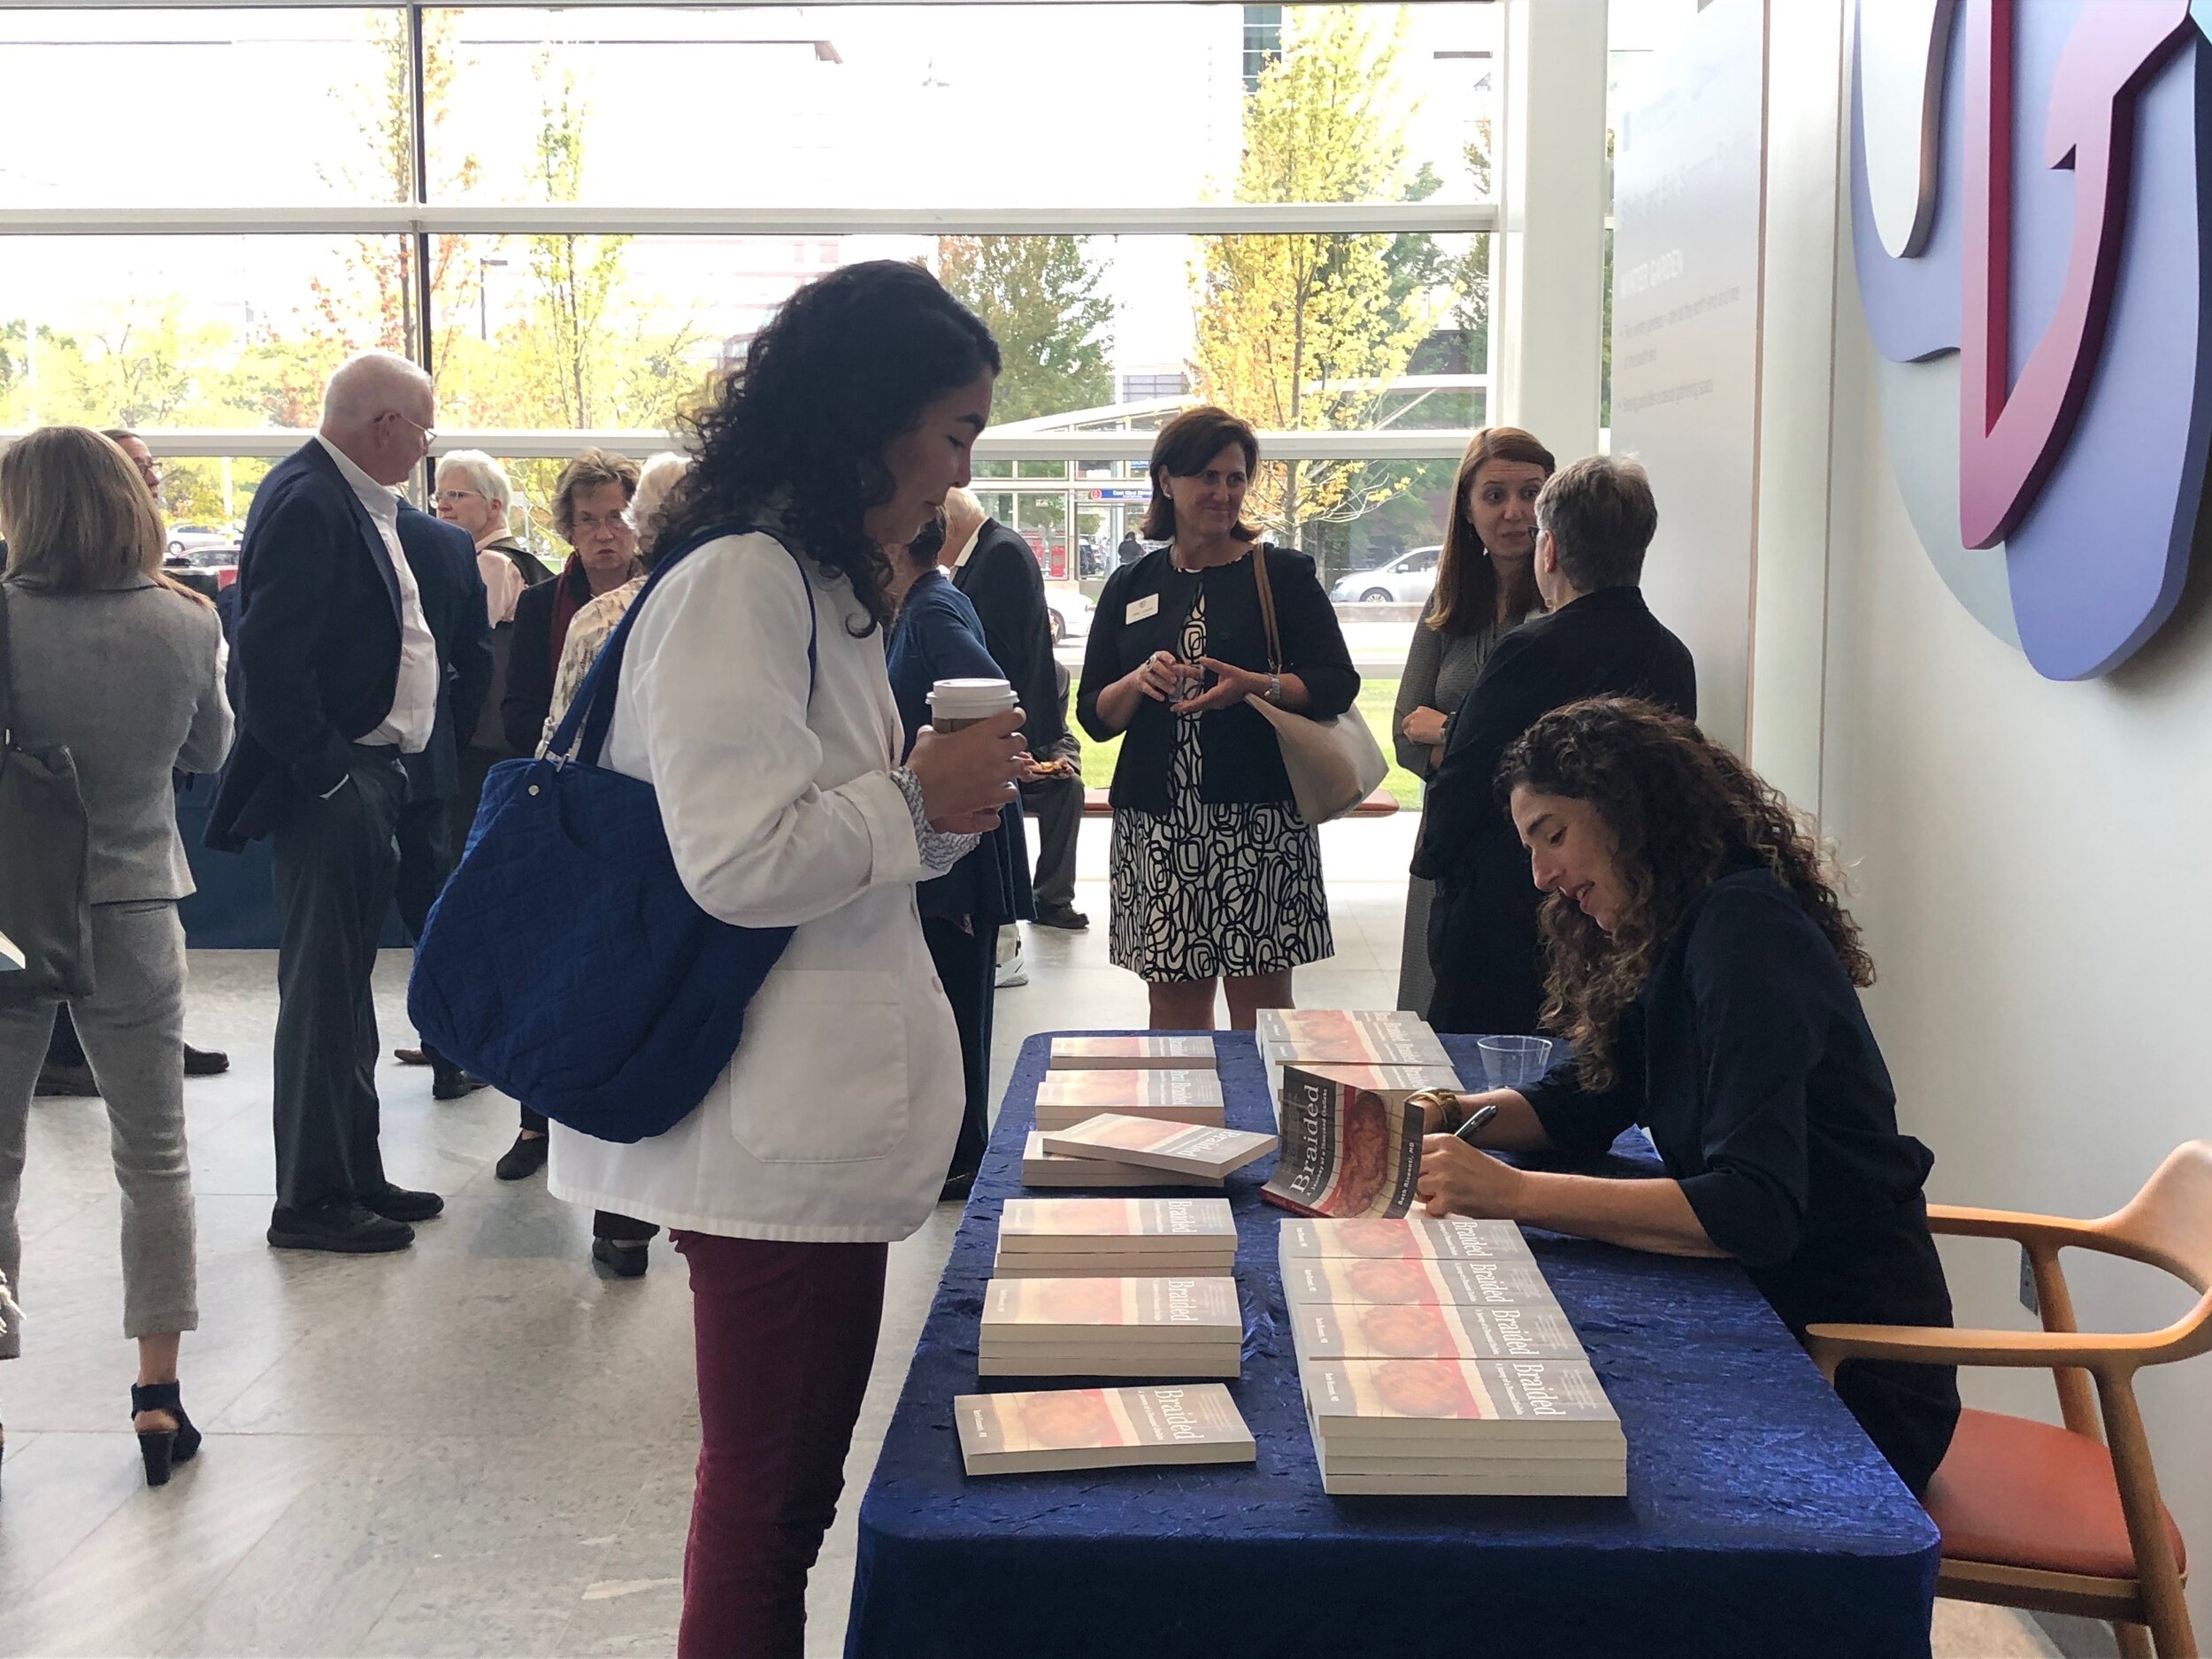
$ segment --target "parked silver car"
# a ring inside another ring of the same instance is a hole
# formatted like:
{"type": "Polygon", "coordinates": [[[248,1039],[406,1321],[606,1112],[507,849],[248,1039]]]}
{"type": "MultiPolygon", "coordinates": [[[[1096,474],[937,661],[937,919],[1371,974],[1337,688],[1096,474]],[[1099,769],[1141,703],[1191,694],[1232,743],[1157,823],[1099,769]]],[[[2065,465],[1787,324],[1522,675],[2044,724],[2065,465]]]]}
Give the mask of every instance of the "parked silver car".
{"type": "Polygon", "coordinates": [[[1426,604],[1435,585],[1440,546],[1418,547],[1381,565],[1345,575],[1331,589],[1331,599],[1336,603],[1380,603],[1407,604],[1426,604]]]}

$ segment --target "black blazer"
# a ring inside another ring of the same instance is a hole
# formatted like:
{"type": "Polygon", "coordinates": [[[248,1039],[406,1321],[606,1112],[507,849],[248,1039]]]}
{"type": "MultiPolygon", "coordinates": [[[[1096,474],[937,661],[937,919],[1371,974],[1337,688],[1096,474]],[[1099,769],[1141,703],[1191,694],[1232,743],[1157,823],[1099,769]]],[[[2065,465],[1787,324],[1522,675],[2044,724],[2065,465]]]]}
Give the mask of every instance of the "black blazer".
{"type": "Polygon", "coordinates": [[[1452,722],[1445,758],[1428,784],[1413,872],[1437,883],[1428,941],[1438,988],[1428,1017],[1440,1030],[1457,1033],[1532,1032],[1542,995],[1536,917],[1540,896],[1532,884],[1528,858],[1494,787],[1502,752],[1543,714],[1594,695],[1640,695],[1693,719],[1696,711],[1695,669],[1687,647],[1652,616],[1638,588],[1598,589],[1548,616],[1532,619],[1500,640],[1452,722]]]}
{"type": "Polygon", "coordinates": [[[517,600],[501,713],[504,736],[512,753],[521,756],[534,755],[543,734],[543,725],[550,710],[555,673],[551,634],[554,603],[565,583],[572,585],[576,609],[592,598],[588,578],[580,564],[572,559],[554,580],[526,588],[517,600]]]}
{"type": "Polygon", "coordinates": [[[430,742],[419,755],[402,757],[411,780],[411,796],[416,800],[449,799],[458,790],[457,751],[480,715],[492,671],[487,595],[476,561],[474,541],[465,532],[403,503],[397,532],[418,585],[426,620],[435,641],[443,688],[430,742]]]}
{"type": "MultiPolygon", "coordinates": [[[[1110,575],[1096,605],[1078,695],[1078,718],[1085,731],[1102,742],[1117,734],[1098,718],[1098,695],[1159,649],[1181,657],[1182,629],[1202,589],[1206,598],[1207,656],[1263,673],[1269,669],[1267,644],[1250,558],[1201,572],[1180,572],[1164,547],[1110,575]],[[1157,610],[1133,622],[1126,619],[1130,606],[1156,595],[1157,610]]],[[[1361,686],[1332,606],[1310,556],[1263,544],[1281,640],[1284,672],[1299,674],[1310,693],[1309,717],[1325,720],[1350,710],[1361,686]]],[[[1261,715],[1241,703],[1200,717],[1201,799],[1210,803],[1285,802],[1294,795],[1273,729],[1261,715]]],[[[1157,813],[1171,810],[1170,769],[1177,718],[1164,703],[1141,699],[1118,755],[1110,795],[1112,806],[1157,813]]]]}
{"type": "Polygon", "coordinates": [[[269,833],[299,801],[326,795],[349,774],[351,742],[374,730],[389,714],[396,687],[401,641],[399,585],[385,544],[363,504],[319,442],[311,440],[269,471],[251,503],[239,559],[232,685],[239,733],[218,787],[204,841],[211,849],[233,852],[269,833]]]}
{"type": "Polygon", "coordinates": [[[951,573],[955,587],[968,598],[981,620],[988,651],[1017,693],[1025,712],[1024,733],[1032,754],[1042,757],[1051,753],[1065,733],[1064,701],[1056,694],[1054,657],[1041,572],[1034,554],[1021,534],[995,520],[986,519],[966,562],[951,573]]]}

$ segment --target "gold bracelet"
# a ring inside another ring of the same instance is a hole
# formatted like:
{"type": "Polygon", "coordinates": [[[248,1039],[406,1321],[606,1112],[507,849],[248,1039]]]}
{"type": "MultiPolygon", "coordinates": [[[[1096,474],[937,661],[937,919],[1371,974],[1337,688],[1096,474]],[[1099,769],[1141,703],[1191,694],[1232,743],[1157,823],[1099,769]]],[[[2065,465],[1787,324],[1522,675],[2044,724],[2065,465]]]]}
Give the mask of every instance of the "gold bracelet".
{"type": "Polygon", "coordinates": [[[1438,1108],[1440,1123],[1439,1133],[1451,1133],[1464,1121],[1465,1114],[1459,1109],[1459,1091],[1442,1088],[1431,1088],[1417,1091],[1408,1096],[1409,1103],[1417,1103],[1425,1109],[1432,1104],[1438,1108]]]}

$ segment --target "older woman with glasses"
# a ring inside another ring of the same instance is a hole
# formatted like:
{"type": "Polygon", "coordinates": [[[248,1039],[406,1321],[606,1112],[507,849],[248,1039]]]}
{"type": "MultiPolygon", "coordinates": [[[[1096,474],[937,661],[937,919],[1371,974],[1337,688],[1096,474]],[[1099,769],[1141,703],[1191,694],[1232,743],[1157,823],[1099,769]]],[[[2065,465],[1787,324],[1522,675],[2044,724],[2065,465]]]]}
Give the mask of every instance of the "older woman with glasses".
{"type": "Polygon", "coordinates": [[[639,480],[640,466],[628,457],[592,448],[579,454],[564,471],[557,487],[554,506],[555,530],[572,545],[572,554],[556,580],[526,591],[517,603],[508,682],[501,707],[504,736],[518,755],[535,751],[551,706],[555,679],[569,628],[577,613],[595,598],[623,586],[641,572],[636,536],[628,511],[639,480]]]}

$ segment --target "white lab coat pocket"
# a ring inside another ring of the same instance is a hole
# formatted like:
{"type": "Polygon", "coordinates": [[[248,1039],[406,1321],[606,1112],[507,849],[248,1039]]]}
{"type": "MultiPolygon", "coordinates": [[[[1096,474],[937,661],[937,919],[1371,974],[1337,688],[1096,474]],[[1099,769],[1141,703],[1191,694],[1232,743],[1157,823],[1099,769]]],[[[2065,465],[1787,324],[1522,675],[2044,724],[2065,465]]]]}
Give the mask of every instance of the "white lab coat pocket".
{"type": "Polygon", "coordinates": [[[732,1133],[751,1157],[766,1164],[856,1162],[880,1159],[896,1151],[907,1139],[910,1113],[907,987],[896,974],[841,970],[780,969],[771,974],[748,1010],[745,1032],[727,1077],[732,1133]]]}

